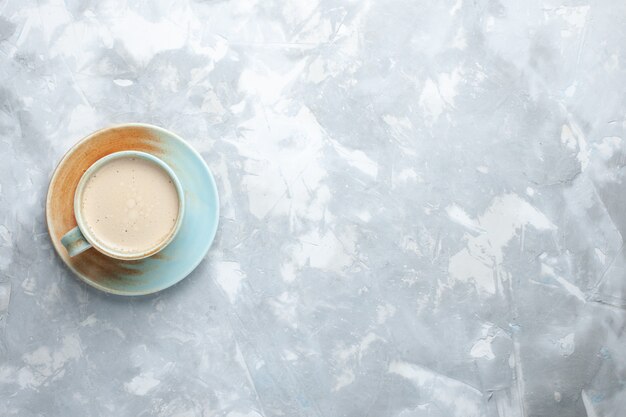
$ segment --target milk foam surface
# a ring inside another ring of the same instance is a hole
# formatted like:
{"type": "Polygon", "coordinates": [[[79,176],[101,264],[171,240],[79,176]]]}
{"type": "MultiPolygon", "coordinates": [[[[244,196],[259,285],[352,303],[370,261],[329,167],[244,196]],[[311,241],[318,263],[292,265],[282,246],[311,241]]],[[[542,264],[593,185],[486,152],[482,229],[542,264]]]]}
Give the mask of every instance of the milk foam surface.
{"type": "Polygon", "coordinates": [[[88,178],[82,195],[81,214],[91,233],[101,245],[114,251],[132,254],[151,250],[169,238],[175,227],[178,216],[179,207],[178,194],[175,186],[167,172],[153,162],[140,158],[130,156],[112,160],[100,168],[88,178]]]}

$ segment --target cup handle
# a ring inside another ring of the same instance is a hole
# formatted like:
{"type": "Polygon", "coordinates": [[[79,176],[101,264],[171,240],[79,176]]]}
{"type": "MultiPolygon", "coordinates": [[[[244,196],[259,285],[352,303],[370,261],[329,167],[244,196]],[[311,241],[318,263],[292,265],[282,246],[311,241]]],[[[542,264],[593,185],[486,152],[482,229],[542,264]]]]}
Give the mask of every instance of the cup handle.
{"type": "Polygon", "coordinates": [[[85,238],[79,228],[80,227],[75,227],[64,235],[61,239],[61,243],[63,244],[71,258],[79,254],[92,247],[92,246],[85,238]]]}

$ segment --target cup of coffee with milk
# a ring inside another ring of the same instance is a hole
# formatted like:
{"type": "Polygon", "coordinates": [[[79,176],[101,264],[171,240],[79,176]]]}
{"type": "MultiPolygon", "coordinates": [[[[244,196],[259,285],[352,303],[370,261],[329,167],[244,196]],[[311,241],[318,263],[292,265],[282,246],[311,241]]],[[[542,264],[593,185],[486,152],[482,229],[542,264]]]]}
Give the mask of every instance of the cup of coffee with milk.
{"type": "Polygon", "coordinates": [[[154,255],[171,243],[179,229],[184,215],[184,196],[181,184],[172,169],[160,159],[148,153],[136,151],[123,151],[110,154],[100,159],[88,168],[79,181],[74,196],[74,213],[78,226],[66,233],[61,240],[70,256],[75,256],[92,247],[105,255],[122,260],[136,260],[154,255]]]}

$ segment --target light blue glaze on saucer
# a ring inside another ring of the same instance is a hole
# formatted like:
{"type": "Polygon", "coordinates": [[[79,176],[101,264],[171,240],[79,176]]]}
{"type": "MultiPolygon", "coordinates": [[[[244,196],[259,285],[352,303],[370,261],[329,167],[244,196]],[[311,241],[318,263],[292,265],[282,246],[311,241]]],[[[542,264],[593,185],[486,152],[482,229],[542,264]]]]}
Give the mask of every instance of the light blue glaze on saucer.
{"type": "Polygon", "coordinates": [[[219,220],[219,198],[214,178],[202,157],[184,140],[172,133],[154,126],[148,126],[157,132],[163,152],[160,156],[175,172],[185,192],[185,215],[180,229],[174,240],[155,257],[148,258],[138,266],[143,270],[143,274],[128,276],[129,281],[119,286],[112,285],[112,289],[129,294],[146,294],[162,290],[180,281],[196,268],[210,248],[215,236],[219,220]]]}

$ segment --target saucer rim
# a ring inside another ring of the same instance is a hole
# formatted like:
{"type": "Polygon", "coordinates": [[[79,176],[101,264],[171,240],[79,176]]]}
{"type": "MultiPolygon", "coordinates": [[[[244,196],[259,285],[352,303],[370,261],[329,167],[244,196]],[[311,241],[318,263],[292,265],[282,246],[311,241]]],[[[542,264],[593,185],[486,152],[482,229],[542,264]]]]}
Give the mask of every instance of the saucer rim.
{"type": "Polygon", "coordinates": [[[57,164],[49,180],[46,201],[45,211],[46,225],[52,245],[64,264],[82,281],[91,286],[106,293],[124,296],[139,296],[157,293],[177,284],[191,274],[205,258],[215,239],[219,223],[220,213],[220,200],[216,182],[204,159],[197,150],[181,137],[175,133],[162,127],[146,123],[135,122],[112,125],[95,131],[78,141],[66,151],[57,164]],[[79,272],[70,264],[66,260],[60,251],[61,249],[58,244],[54,241],[51,229],[51,224],[49,214],[49,208],[51,201],[52,184],[58,173],[61,166],[66,160],[80,145],[105,131],[125,127],[140,127],[159,132],[169,136],[179,142],[186,147],[198,158],[210,181],[207,185],[211,187],[215,198],[215,216],[216,220],[207,240],[206,248],[202,248],[203,254],[198,261],[191,263],[178,280],[144,291],[122,291],[105,286],[96,282],[79,272]]]}

